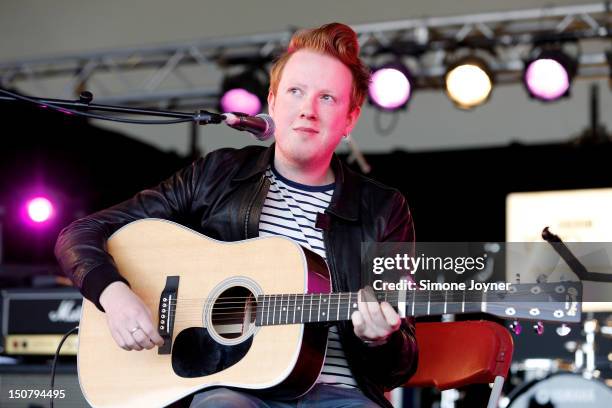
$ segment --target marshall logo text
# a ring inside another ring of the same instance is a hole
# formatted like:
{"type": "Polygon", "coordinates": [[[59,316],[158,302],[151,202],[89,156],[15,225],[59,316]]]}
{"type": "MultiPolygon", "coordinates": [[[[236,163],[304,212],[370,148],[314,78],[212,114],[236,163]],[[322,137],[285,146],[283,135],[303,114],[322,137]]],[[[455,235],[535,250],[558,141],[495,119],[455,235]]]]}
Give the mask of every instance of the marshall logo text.
{"type": "Polygon", "coordinates": [[[76,302],[72,300],[63,300],[58,307],[57,310],[50,311],[48,314],[50,321],[55,322],[65,322],[69,323],[74,322],[78,322],[80,319],[82,305],[76,305],[76,302]]]}

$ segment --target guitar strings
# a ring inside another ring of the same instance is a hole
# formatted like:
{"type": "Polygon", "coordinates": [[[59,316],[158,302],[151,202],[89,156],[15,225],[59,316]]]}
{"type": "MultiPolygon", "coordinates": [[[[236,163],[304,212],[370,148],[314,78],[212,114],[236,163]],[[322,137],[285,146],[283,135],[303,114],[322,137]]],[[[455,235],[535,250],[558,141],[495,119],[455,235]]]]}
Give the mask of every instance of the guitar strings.
{"type": "MultiPolygon", "coordinates": [[[[324,311],[329,310],[330,313],[337,313],[338,311],[346,313],[347,310],[355,309],[351,304],[341,303],[330,303],[329,306],[327,304],[317,305],[311,305],[307,304],[301,305],[281,305],[279,304],[275,306],[271,305],[269,307],[265,305],[261,307],[261,310],[265,313],[285,313],[294,311],[299,312],[302,310],[307,311],[311,311],[315,310],[320,311],[324,311]]],[[[245,307],[237,306],[232,307],[213,308],[212,313],[214,315],[224,315],[236,313],[245,310],[245,307]]],[[[436,309],[445,305],[443,303],[436,303],[428,307],[431,309],[436,309]]],[[[561,302],[557,302],[557,305],[550,303],[550,310],[556,309],[561,302]]],[[[415,308],[420,310],[427,306],[423,304],[415,305],[415,308]]],[[[541,309],[548,309],[548,303],[541,303],[541,309]]],[[[455,304],[448,308],[454,310],[461,305],[455,304]]],[[[481,302],[470,302],[470,305],[476,305],[480,306],[481,302]]],[[[260,308],[256,306],[250,308],[254,311],[258,311],[260,308]]],[[[411,304],[406,304],[407,308],[411,308],[411,304]]],[[[172,313],[177,313],[173,309],[172,313]]],[[[534,306],[533,302],[530,306],[534,306]]]]}
{"type": "MultiPolygon", "coordinates": [[[[347,320],[352,304],[358,301],[359,292],[341,292],[343,293],[299,294],[281,294],[252,296],[254,295],[216,298],[179,298],[167,302],[174,307],[168,314],[175,318],[175,323],[181,323],[190,322],[198,324],[202,323],[201,319],[185,318],[183,314],[194,310],[200,310],[212,304],[215,324],[244,324],[245,315],[244,311],[247,304],[251,303],[251,316],[257,321],[258,307],[262,309],[261,324],[265,314],[266,325],[273,321],[280,321],[285,320],[286,324],[296,324],[304,321],[304,315],[309,314],[306,322],[327,321],[336,321],[339,317],[347,315],[347,320]],[[180,302],[180,317],[176,319],[177,306],[180,302]],[[300,321],[294,322],[294,316],[300,315],[300,321]],[[324,315],[321,311],[329,309],[329,315],[326,310],[324,315]],[[289,323],[289,314],[293,320],[289,323]],[[314,310],[316,315],[311,315],[314,310]],[[284,306],[287,310],[281,310],[284,306]]],[[[533,293],[531,284],[528,288],[511,291],[493,291],[485,298],[483,292],[477,291],[433,291],[379,292],[375,293],[376,301],[386,301],[390,303],[395,303],[401,299],[405,304],[407,309],[413,308],[419,311],[428,303],[429,312],[422,314],[437,314],[436,309],[446,303],[449,313],[460,304],[475,304],[480,305],[484,301],[492,305],[504,300],[504,296],[511,295],[512,301],[516,303],[516,297],[522,295],[530,297],[548,295],[549,293],[533,293]]],[[[542,311],[552,310],[559,307],[553,303],[576,302],[575,298],[554,301],[541,301],[537,303],[542,311]]],[[[530,307],[534,307],[534,299],[526,298],[530,303],[530,307]]],[[[569,297],[565,292],[557,295],[569,297]]],[[[478,307],[474,312],[480,311],[478,307]]]]}
{"type": "MultiPolygon", "coordinates": [[[[280,310],[284,306],[279,305],[275,308],[271,307],[267,308],[264,306],[262,310],[262,322],[265,317],[268,322],[272,320],[281,320],[289,321],[289,315],[293,321],[294,317],[300,316],[300,320],[304,320],[305,313],[309,315],[309,321],[315,320],[312,317],[312,312],[315,311],[315,316],[321,314],[317,320],[321,321],[321,315],[323,321],[330,321],[328,316],[332,317],[344,316],[345,314],[352,313],[348,304],[330,304],[329,307],[315,305],[294,306],[296,305],[286,305],[284,310],[280,310]],[[269,316],[271,311],[273,316],[269,316]],[[337,307],[342,306],[340,310],[337,307]],[[320,313],[325,310],[324,314],[320,313]]],[[[243,323],[245,314],[243,307],[235,307],[231,308],[223,308],[220,310],[236,310],[233,312],[219,312],[218,309],[213,311],[213,322],[219,322],[230,321],[234,322],[239,319],[243,323]],[[214,318],[222,315],[222,318],[214,318]]],[[[201,322],[201,319],[184,319],[179,318],[174,321],[181,322],[188,321],[201,322]]],[[[255,306],[249,313],[257,319],[257,314],[258,310],[255,306]]],[[[437,304],[433,307],[435,315],[435,308],[443,304],[437,304]]],[[[546,311],[547,307],[541,307],[542,311],[546,311]]],[[[174,310],[170,315],[175,316],[174,310]]],[[[472,311],[479,312],[479,308],[472,311]]],[[[557,308],[551,307],[550,311],[557,308]]],[[[452,308],[448,311],[453,312],[452,308]]],[[[421,309],[424,305],[419,306],[421,309]]]]}
{"type": "MultiPolygon", "coordinates": [[[[282,320],[289,321],[289,315],[293,319],[299,315],[301,321],[304,320],[305,314],[309,315],[309,321],[313,321],[312,312],[315,312],[314,316],[321,314],[318,320],[329,321],[328,317],[336,317],[351,314],[356,309],[344,308],[338,309],[338,304],[329,306],[329,311],[324,307],[312,307],[308,306],[296,308],[291,305],[284,310],[263,307],[261,315],[261,320],[266,319],[266,321],[277,320],[282,320]],[[324,311],[325,315],[320,313],[324,311]]],[[[212,320],[221,322],[228,318],[232,320],[238,318],[235,316],[243,316],[239,319],[243,322],[245,313],[244,308],[240,308],[239,311],[229,312],[222,312],[214,311],[212,316],[217,317],[224,315],[222,318],[214,318],[212,320]]],[[[544,303],[540,309],[545,312],[549,310],[551,311],[557,309],[557,307],[552,307],[548,308],[544,303]]],[[[200,319],[189,319],[179,318],[174,321],[195,321],[199,323],[200,319]]],[[[258,318],[257,314],[258,310],[255,308],[250,311],[251,316],[258,318]]],[[[436,313],[436,307],[433,307],[429,310],[433,310],[434,314],[439,314],[440,310],[436,313]]],[[[468,312],[479,312],[480,308],[472,310],[468,310],[468,312]]],[[[451,313],[455,310],[452,308],[447,312],[451,313]]],[[[417,312],[424,308],[421,305],[417,312]]],[[[422,313],[422,315],[432,314],[433,313],[422,313]]],[[[438,306],[442,306],[440,303],[438,306]]],[[[236,307],[234,310],[238,310],[236,307]]],[[[415,313],[417,316],[419,313],[415,313]]]]}
{"type": "MultiPolygon", "coordinates": [[[[212,303],[226,299],[238,299],[243,300],[252,299],[256,300],[265,297],[269,296],[278,300],[280,297],[309,296],[315,297],[319,295],[328,299],[338,298],[340,296],[349,298],[349,292],[344,292],[339,295],[336,293],[324,293],[318,294],[314,293],[302,294],[281,294],[250,296],[224,297],[222,298],[215,297],[195,298],[182,298],[174,299],[169,302],[171,304],[190,302],[199,302],[204,301],[208,303],[212,303]]],[[[466,299],[477,299],[481,301],[485,293],[480,291],[449,291],[445,293],[444,291],[427,292],[423,291],[407,291],[404,297],[411,300],[414,296],[417,300],[425,300],[428,298],[454,298],[459,297],[463,298],[464,294],[466,299]]],[[[534,293],[529,290],[518,290],[513,292],[505,291],[490,291],[486,292],[486,297],[502,297],[510,295],[515,302],[517,296],[524,295],[530,296],[553,295],[545,293],[534,293]]],[[[388,293],[387,299],[396,300],[400,298],[400,293],[394,292],[388,293]]],[[[358,292],[350,292],[350,297],[358,296],[358,292]]],[[[379,292],[374,295],[378,298],[384,294],[379,292]]],[[[560,296],[565,296],[566,294],[563,293],[555,295],[560,296]]],[[[529,301],[534,299],[525,299],[529,301]]]]}
{"type": "MultiPolygon", "coordinates": [[[[559,303],[580,301],[575,297],[566,294],[563,299],[533,299],[538,296],[530,292],[520,293],[516,292],[507,300],[505,294],[496,293],[490,294],[477,293],[473,294],[421,294],[401,296],[398,294],[375,298],[377,302],[387,301],[391,304],[400,301],[407,303],[480,303],[484,301],[488,303],[524,302],[559,303]]],[[[251,301],[256,304],[285,303],[293,303],[298,302],[302,303],[320,302],[333,304],[354,302],[358,300],[356,295],[349,297],[341,297],[325,294],[321,297],[311,294],[304,295],[272,295],[260,296],[256,298],[250,297],[234,298],[242,300],[228,301],[223,298],[181,298],[169,302],[170,306],[185,308],[193,307],[198,308],[215,304],[219,307],[235,304],[243,305],[251,301]]],[[[372,299],[367,301],[376,301],[372,299]]]]}

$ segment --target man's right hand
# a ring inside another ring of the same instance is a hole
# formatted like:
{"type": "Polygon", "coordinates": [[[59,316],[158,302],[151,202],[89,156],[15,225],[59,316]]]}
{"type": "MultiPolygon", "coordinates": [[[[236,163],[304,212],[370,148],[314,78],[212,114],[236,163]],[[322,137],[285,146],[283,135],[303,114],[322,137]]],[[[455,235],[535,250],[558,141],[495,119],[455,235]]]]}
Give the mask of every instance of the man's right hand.
{"type": "Polygon", "coordinates": [[[112,336],[116,343],[122,348],[126,350],[136,350],[151,349],[155,346],[161,346],[164,342],[153,323],[152,315],[149,310],[143,302],[124,282],[116,281],[107,286],[101,294],[99,300],[106,313],[107,321],[112,336]]]}

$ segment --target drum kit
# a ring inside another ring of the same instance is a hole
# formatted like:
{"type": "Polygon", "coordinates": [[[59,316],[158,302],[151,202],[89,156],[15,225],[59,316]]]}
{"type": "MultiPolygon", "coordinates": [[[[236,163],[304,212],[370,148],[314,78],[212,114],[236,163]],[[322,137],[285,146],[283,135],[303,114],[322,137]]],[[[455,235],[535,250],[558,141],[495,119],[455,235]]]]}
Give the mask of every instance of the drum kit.
{"type": "Polygon", "coordinates": [[[500,407],[505,408],[612,408],[612,309],[608,303],[584,304],[583,309],[587,316],[582,325],[580,336],[564,342],[563,346],[567,352],[573,354],[573,361],[559,358],[527,358],[512,364],[508,383],[511,390],[500,401],[500,407]]]}
{"type": "MultiPolygon", "coordinates": [[[[503,408],[612,408],[612,302],[608,302],[611,278],[609,274],[592,272],[581,262],[561,239],[546,227],[542,232],[542,237],[565,263],[574,275],[584,283],[589,283],[593,289],[603,292],[604,296],[590,296],[590,299],[605,300],[600,302],[582,302],[582,310],[584,318],[579,332],[569,336],[570,329],[566,326],[555,331],[558,336],[548,336],[545,345],[540,341],[522,342],[527,348],[527,354],[535,352],[538,356],[546,355],[550,358],[523,358],[520,354],[519,340],[515,341],[515,355],[517,362],[511,365],[508,384],[511,388],[498,404],[503,408]],[[558,358],[563,355],[574,357],[566,359],[558,358]]],[[[581,243],[593,254],[608,253],[598,246],[581,243]]],[[[548,277],[544,275],[537,278],[546,281],[548,277]]],[[[603,265],[610,265],[607,256],[603,265]]],[[[541,330],[537,330],[538,336],[543,334],[541,330]]],[[[583,254],[583,260],[588,257],[583,254]]]]}

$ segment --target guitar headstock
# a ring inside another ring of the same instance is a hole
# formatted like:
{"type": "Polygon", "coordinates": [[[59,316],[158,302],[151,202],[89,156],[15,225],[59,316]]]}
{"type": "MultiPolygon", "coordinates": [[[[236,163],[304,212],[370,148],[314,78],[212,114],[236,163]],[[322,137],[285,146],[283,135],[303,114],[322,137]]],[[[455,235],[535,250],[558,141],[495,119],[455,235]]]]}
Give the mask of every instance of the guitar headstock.
{"type": "Polygon", "coordinates": [[[493,292],[487,294],[487,308],[486,312],[504,319],[521,320],[532,320],[545,322],[568,323],[579,323],[581,318],[582,282],[559,282],[557,283],[522,284],[513,284],[506,292],[493,292]]]}

